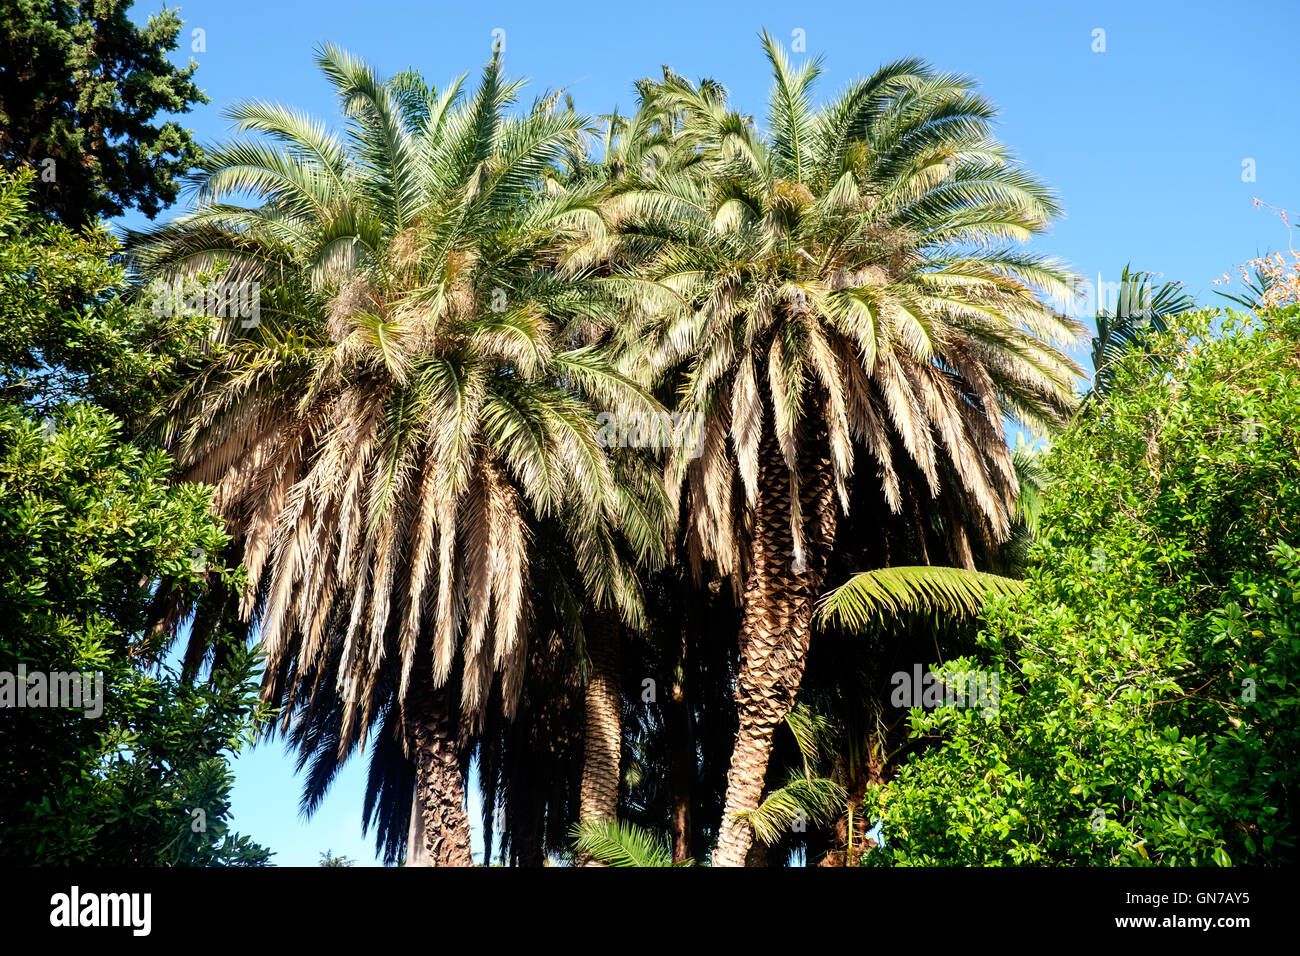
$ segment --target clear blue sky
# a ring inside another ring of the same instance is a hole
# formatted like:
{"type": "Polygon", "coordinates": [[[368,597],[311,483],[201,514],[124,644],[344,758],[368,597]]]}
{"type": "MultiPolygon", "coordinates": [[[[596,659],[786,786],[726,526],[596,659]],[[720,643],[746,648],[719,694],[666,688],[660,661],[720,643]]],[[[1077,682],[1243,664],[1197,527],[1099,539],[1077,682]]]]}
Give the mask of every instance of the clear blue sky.
{"type": "MultiPolygon", "coordinates": [[[[1211,281],[1257,253],[1287,247],[1287,231],[1274,216],[1251,205],[1255,195],[1275,206],[1300,211],[1300,125],[1294,87],[1300,3],[1160,3],[942,2],[728,3],[670,0],[627,6],[605,3],[479,3],[195,0],[181,4],[186,56],[194,27],[206,31],[196,81],[212,100],[183,119],[207,143],[229,133],[220,111],[235,99],[275,99],[327,118],[336,116],[334,99],[311,61],[314,46],[330,40],[367,59],[385,74],[413,66],[438,86],[465,71],[477,71],[490,54],[493,29],[504,29],[507,69],[532,81],[531,93],[564,86],[581,110],[594,115],[633,106],[633,80],[658,73],[663,63],[690,77],[713,76],[728,87],[738,108],[762,117],[769,79],[755,36],[761,26],[788,41],[802,29],[808,53],[827,57],[821,93],[829,96],[853,78],[902,55],[921,55],[943,70],[971,74],[1002,111],[1000,135],[1064,200],[1067,216],[1036,246],[1069,262],[1081,274],[1113,281],[1126,263],[1182,280],[1201,303],[1213,302],[1211,281]],[[1243,182],[1243,160],[1254,160],[1255,182],[1243,182]],[[1105,52],[1093,52],[1097,29],[1104,30],[1105,52]]],[[[371,843],[359,834],[364,768],[355,760],[309,825],[297,817],[298,783],[278,745],[267,743],[238,761],[234,825],[277,851],[276,863],[313,865],[326,847],[370,863],[371,843]]],[[[158,3],[138,0],[132,16],[141,21],[158,3]]]]}

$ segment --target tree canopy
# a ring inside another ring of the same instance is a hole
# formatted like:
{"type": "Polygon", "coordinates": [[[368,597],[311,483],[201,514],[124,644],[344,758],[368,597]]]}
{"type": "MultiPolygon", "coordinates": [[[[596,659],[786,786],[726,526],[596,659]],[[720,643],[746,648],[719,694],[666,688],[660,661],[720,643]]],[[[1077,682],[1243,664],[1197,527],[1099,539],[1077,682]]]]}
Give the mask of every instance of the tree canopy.
{"type": "Polygon", "coordinates": [[[75,228],[134,207],[152,218],[177,199],[181,178],[198,162],[201,152],[190,131],[168,116],[185,113],[208,99],[192,81],[197,65],[192,58],[183,68],[171,63],[167,55],[176,49],[183,23],[174,9],[152,14],[141,28],[127,16],[132,0],[6,0],[0,6],[0,31],[6,38],[0,49],[0,166],[12,171],[24,167],[37,172],[34,206],[75,228]]]}
{"type": "Polygon", "coordinates": [[[979,653],[944,669],[986,668],[1000,676],[1001,702],[995,716],[952,708],[912,712],[913,733],[942,742],[912,760],[876,796],[886,842],[874,860],[913,864],[1262,864],[1294,860],[1297,840],[1297,641],[1300,625],[1300,311],[1294,307],[1257,316],[1233,315],[1211,336],[1211,314],[1190,313],[1116,363],[1109,390],[1055,443],[1045,462],[1050,488],[1024,593],[989,601],[979,653]],[[1172,358],[1154,366],[1146,349],[1172,358]]]}

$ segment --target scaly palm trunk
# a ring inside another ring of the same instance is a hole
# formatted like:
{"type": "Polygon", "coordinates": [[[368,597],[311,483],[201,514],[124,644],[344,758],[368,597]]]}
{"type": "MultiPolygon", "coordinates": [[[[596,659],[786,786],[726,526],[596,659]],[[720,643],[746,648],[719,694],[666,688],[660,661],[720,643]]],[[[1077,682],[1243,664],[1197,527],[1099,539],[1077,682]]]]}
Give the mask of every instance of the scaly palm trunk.
{"type": "MultiPolygon", "coordinates": [[[[579,811],[581,822],[616,819],[619,793],[622,734],[621,663],[621,625],[616,611],[602,610],[587,618],[585,633],[590,669],[584,689],[584,752],[579,811]]],[[[600,866],[588,856],[578,861],[585,866],[600,866]]]]}
{"type": "Polygon", "coordinates": [[[416,774],[411,823],[408,833],[407,866],[473,866],[470,844],[470,831],[464,798],[464,784],[459,757],[458,728],[449,689],[444,687],[417,697],[408,719],[408,731],[416,774]]]}
{"type": "Polygon", "coordinates": [[[713,858],[713,866],[743,866],[753,845],[752,828],[736,816],[760,805],[774,733],[793,707],[803,676],[810,643],[813,605],[820,592],[828,556],[833,545],[837,518],[830,465],[821,439],[807,442],[799,463],[805,534],[805,569],[794,570],[789,475],[770,427],[766,431],[760,451],[759,485],[750,550],[751,568],[745,587],[740,640],[741,666],[736,685],[739,727],[728,774],[724,810],[713,858]]]}

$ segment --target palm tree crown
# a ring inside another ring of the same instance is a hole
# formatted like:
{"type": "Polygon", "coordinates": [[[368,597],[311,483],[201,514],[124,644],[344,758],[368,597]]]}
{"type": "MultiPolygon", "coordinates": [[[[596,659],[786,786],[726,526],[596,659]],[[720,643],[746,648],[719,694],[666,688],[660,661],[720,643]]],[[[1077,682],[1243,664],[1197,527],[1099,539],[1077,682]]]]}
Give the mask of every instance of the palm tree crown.
{"type": "MultiPolygon", "coordinates": [[[[1076,366],[1051,344],[1073,339],[1079,326],[1044,305],[1042,296],[1066,293],[1073,279],[1054,261],[1009,247],[1045,228],[1059,208],[1047,189],[1018,166],[989,133],[995,109],[963,78],[935,73],[918,60],[898,61],[853,84],[829,105],[814,110],[810,95],[821,61],[793,67],[776,41],[764,33],[763,46],[775,74],[765,134],[728,107],[719,90],[668,79],[655,92],[683,114],[697,161],[629,184],[611,204],[622,236],[658,290],[670,290],[679,304],[658,327],[650,360],[659,366],[683,366],[682,402],[710,422],[703,457],[677,466],[693,487],[695,542],[728,569],[736,561],[729,478],[738,474],[747,507],[756,503],[762,433],[772,427],[792,483],[799,484],[799,428],[810,419],[824,427],[839,500],[846,505],[855,443],[865,447],[880,472],[883,494],[897,508],[900,481],[896,442],[937,494],[944,469],[995,534],[1005,534],[1015,492],[1014,470],[1001,435],[1004,415],[1037,428],[1059,425],[1071,410],[1076,366]]],[[[798,494],[791,496],[795,558],[803,551],[798,494]]]]}

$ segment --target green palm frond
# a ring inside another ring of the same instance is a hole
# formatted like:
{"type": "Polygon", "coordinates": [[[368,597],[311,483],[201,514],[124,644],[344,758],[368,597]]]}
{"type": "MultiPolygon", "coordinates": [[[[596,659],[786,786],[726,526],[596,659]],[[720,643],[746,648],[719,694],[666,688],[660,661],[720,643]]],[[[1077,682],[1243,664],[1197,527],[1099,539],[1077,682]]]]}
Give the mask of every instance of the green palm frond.
{"type": "MultiPolygon", "coordinates": [[[[1103,395],[1109,390],[1114,378],[1114,366],[1128,355],[1142,350],[1145,339],[1150,335],[1168,332],[1168,318],[1195,308],[1195,301],[1179,282],[1172,281],[1153,286],[1151,273],[1130,270],[1126,265],[1121,275],[1117,302],[1114,309],[1101,309],[1096,316],[1097,335],[1092,341],[1091,359],[1095,370],[1094,391],[1103,395]]],[[[1160,364],[1153,359],[1153,366],[1160,364]]]]}
{"type": "Polygon", "coordinates": [[[791,830],[796,822],[815,825],[825,825],[834,821],[844,810],[847,792],[841,785],[827,778],[796,776],[780,788],[771,792],[756,809],[739,815],[753,828],[756,839],[770,846],[791,830]]]}
{"type": "Polygon", "coordinates": [[[822,60],[815,57],[796,69],[791,65],[781,44],[764,30],[761,34],[762,47],[773,70],[774,87],[768,120],[772,136],[772,153],[784,177],[801,183],[812,173],[816,117],[810,98],[811,87],[822,71],[822,60]]]}
{"type": "Polygon", "coordinates": [[[1013,460],[1019,491],[1017,499],[1017,517],[1029,532],[1034,532],[1044,504],[1043,497],[1049,480],[1042,450],[1036,449],[1024,441],[1022,433],[1017,435],[1017,443],[1013,451],[1013,460]]]}
{"type": "Polygon", "coordinates": [[[799,702],[785,718],[786,724],[793,734],[808,776],[826,751],[834,735],[834,727],[828,718],[811,710],[806,704],[799,702]]]}
{"type": "Polygon", "coordinates": [[[634,824],[617,820],[594,820],[577,824],[570,833],[578,854],[588,855],[600,863],[615,867],[664,867],[694,865],[690,860],[675,864],[666,840],[634,824]]]}
{"type": "Polygon", "coordinates": [[[818,603],[817,617],[823,622],[835,621],[852,630],[862,630],[886,616],[907,613],[936,611],[959,616],[977,615],[989,596],[1019,593],[1023,588],[1022,582],[993,574],[957,568],[924,566],[900,566],[859,573],[821,598],[818,603]]]}

